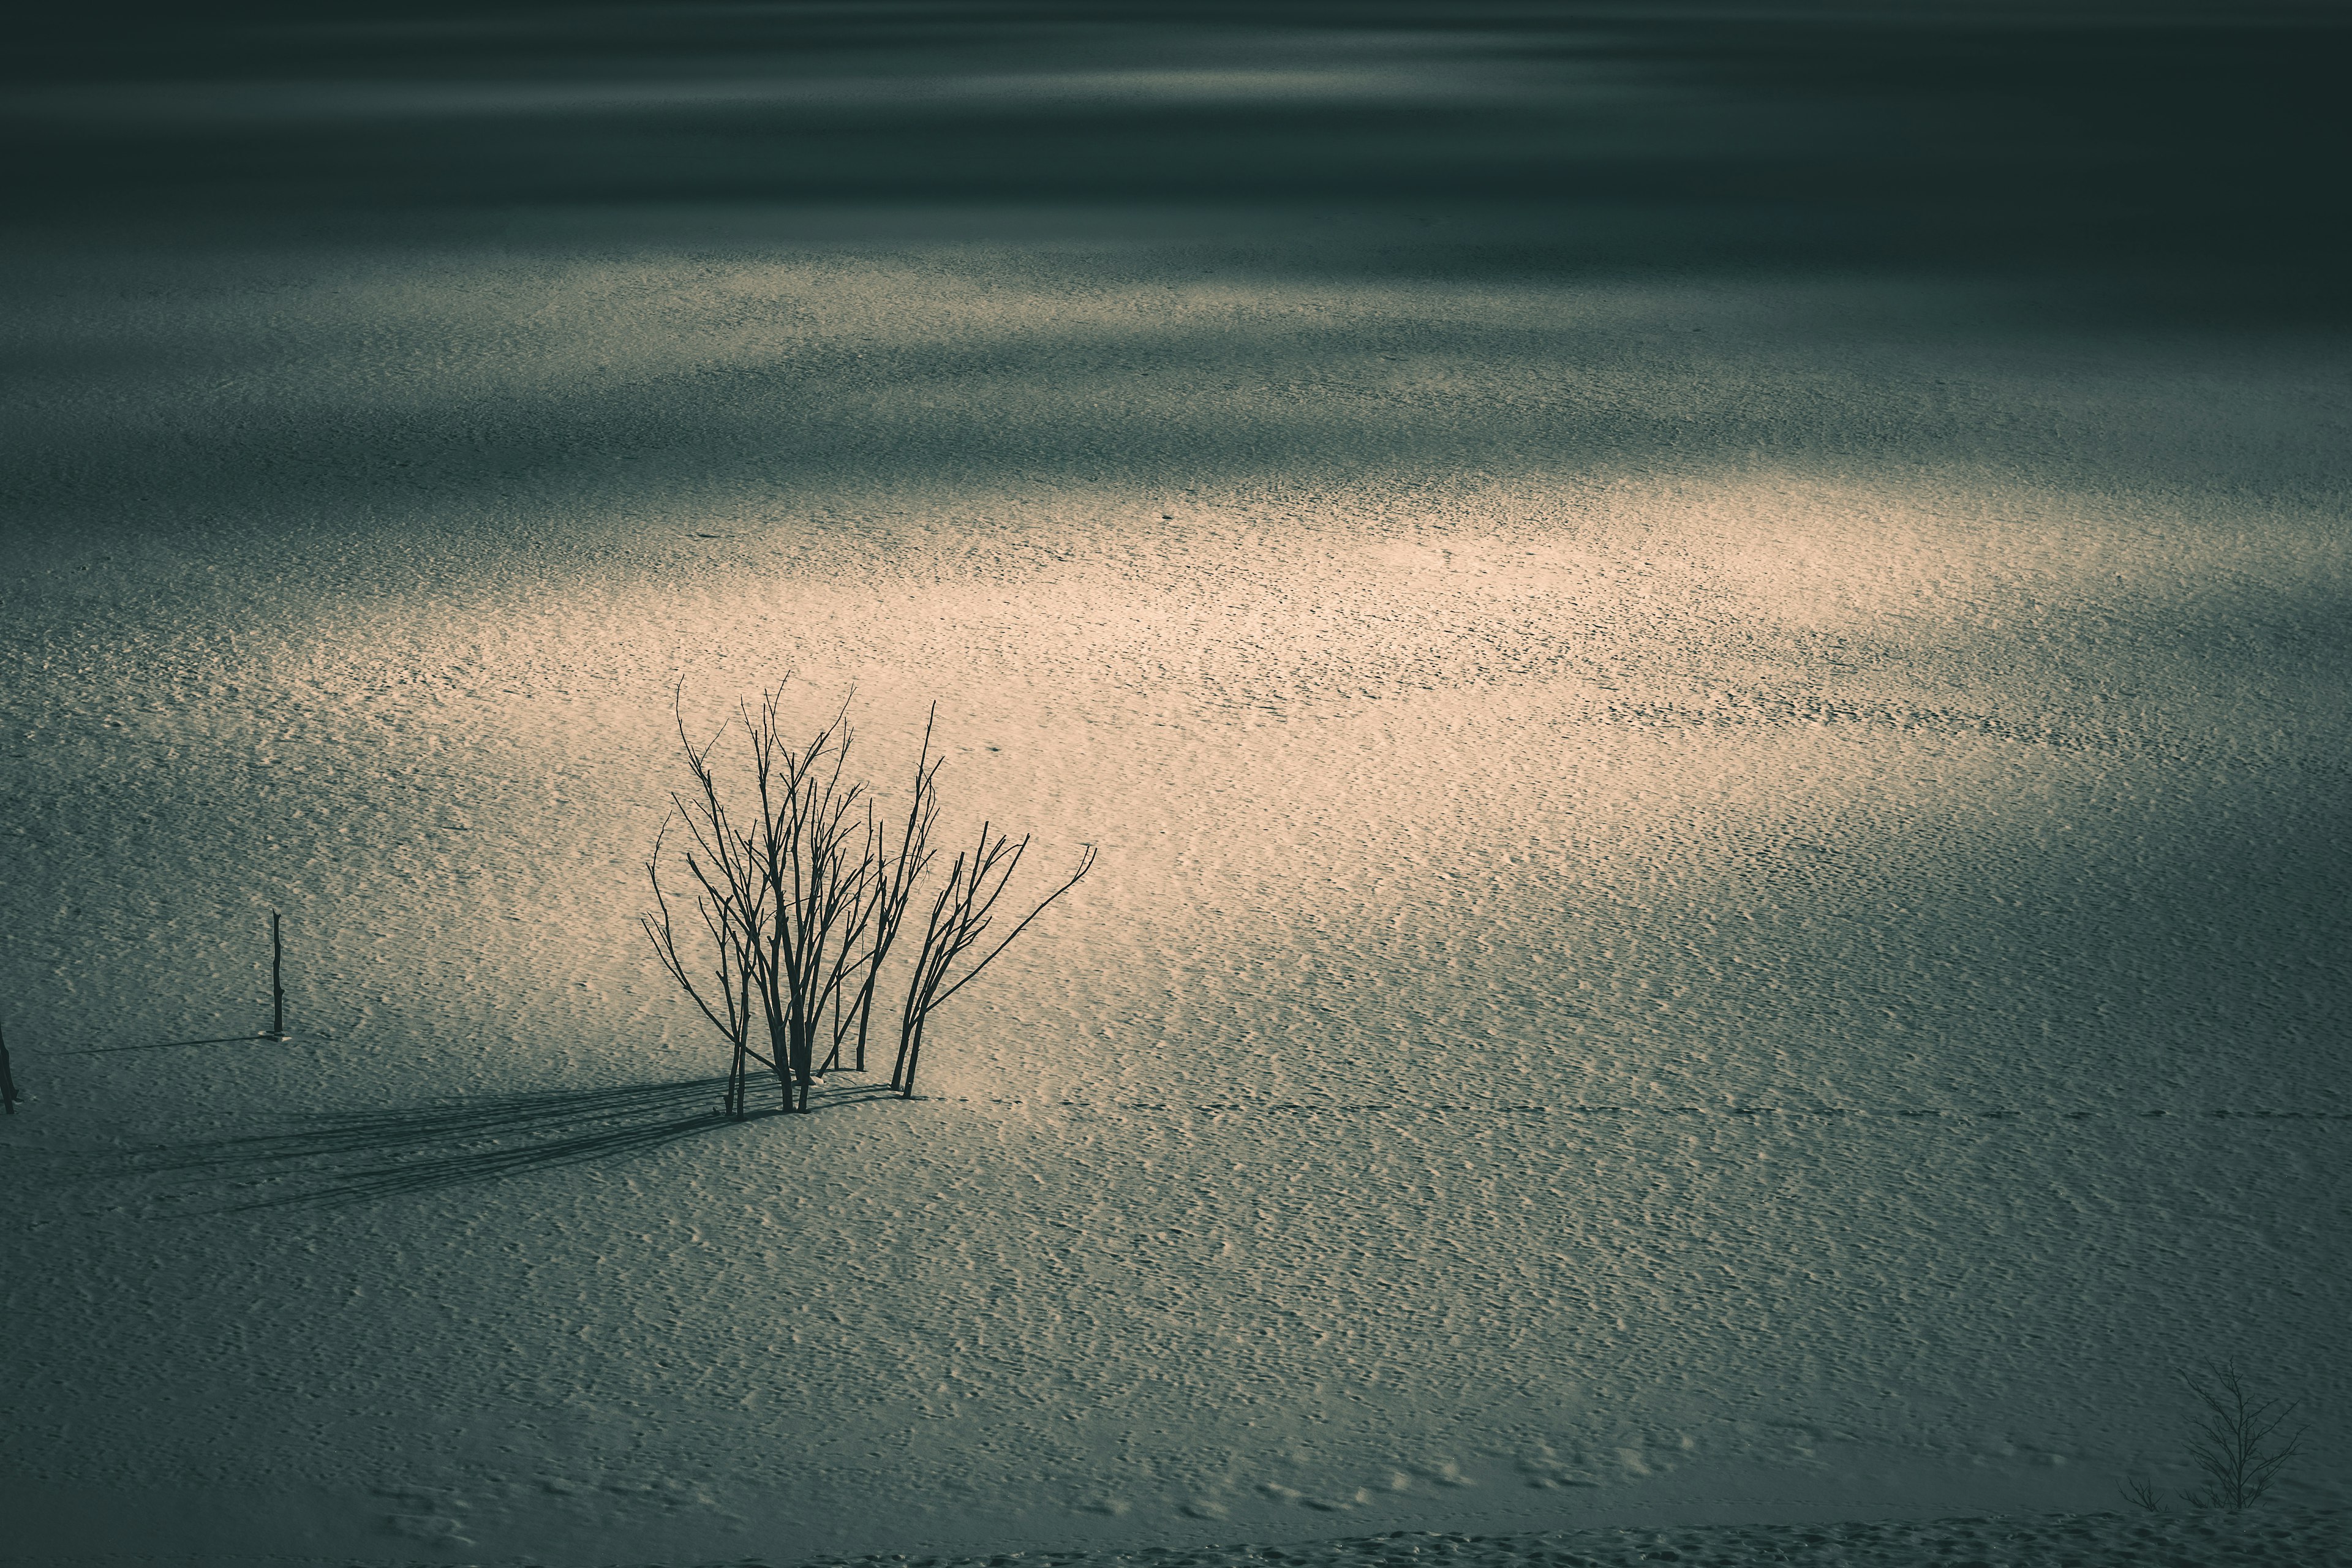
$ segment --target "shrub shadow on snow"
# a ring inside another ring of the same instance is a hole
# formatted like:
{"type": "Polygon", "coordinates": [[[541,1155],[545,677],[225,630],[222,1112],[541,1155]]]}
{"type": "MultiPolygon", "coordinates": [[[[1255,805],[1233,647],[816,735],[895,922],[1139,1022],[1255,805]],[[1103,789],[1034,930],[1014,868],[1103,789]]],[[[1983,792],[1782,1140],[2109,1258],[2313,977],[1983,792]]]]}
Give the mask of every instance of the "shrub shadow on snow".
{"type": "MultiPolygon", "coordinates": [[[[283,1206],[340,1206],[389,1197],[478,1184],[561,1167],[622,1159],[738,1124],[722,1112],[723,1076],[694,1079],[438,1100],[406,1108],[311,1113],[291,1118],[275,1131],[143,1148],[129,1156],[137,1173],[196,1175],[210,1191],[183,1194],[182,1213],[236,1211],[283,1206]],[[218,1203],[184,1202],[207,1195],[218,1203]]],[[[885,1084],[822,1083],[810,1098],[813,1110],[888,1096],[885,1084]]],[[[776,1114],[782,1106],[754,1099],[753,1119],[776,1114]]]]}

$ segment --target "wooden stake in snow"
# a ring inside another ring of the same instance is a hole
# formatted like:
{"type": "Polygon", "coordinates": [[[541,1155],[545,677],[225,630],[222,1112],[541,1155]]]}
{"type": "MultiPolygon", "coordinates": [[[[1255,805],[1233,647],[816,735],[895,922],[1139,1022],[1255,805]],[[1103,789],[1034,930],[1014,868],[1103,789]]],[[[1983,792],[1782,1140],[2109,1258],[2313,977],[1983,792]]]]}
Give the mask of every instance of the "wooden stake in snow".
{"type": "Polygon", "coordinates": [[[266,1038],[281,1041],[289,1038],[285,1028],[284,1007],[285,995],[282,985],[282,949],[279,914],[273,910],[270,924],[273,953],[272,962],[273,1022],[266,1038]]]}
{"type": "Polygon", "coordinates": [[[8,1054],[5,1043],[5,1036],[0,1036],[0,1107],[9,1115],[15,1114],[16,1101],[20,1098],[11,1072],[8,1054]]]}

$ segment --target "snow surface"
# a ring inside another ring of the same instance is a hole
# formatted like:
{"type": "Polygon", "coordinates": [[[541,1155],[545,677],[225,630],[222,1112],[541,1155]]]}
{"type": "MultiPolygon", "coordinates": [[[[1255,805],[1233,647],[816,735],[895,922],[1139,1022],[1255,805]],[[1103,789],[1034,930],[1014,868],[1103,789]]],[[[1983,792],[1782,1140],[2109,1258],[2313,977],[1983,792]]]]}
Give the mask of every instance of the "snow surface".
{"type": "MultiPolygon", "coordinates": [[[[914,1559],[930,1568],[1608,1568],[1662,1562],[1694,1568],[1924,1568],[1943,1563],[1977,1563],[1988,1568],[2038,1568],[2061,1562],[2074,1568],[2141,1568],[2157,1562],[2336,1568],[2352,1560],[2340,1512],[2268,1509],[2247,1513],[2161,1517],[2105,1515],[1787,1525],[1630,1528],[1486,1536],[1400,1532],[1297,1546],[1095,1553],[1025,1553],[960,1560],[914,1559]]],[[[854,1560],[824,1568],[900,1568],[911,1560],[897,1555],[854,1560]]]]}
{"type": "Polygon", "coordinates": [[[0,718],[6,723],[0,1014],[28,1102],[0,1128],[6,1339],[0,1553],[575,1563],[1083,1548],[2110,1510],[2127,1467],[2187,1486],[2185,1368],[2227,1355],[2311,1423],[2277,1499],[2307,1510],[2347,1502],[2347,708],[2346,346],[2333,335],[2126,328],[2018,290],[1866,279],[1425,278],[1171,238],[1002,245],[586,244],[520,230],[495,243],[163,254],[21,249],[7,322],[10,522],[0,548],[0,718]],[[1036,832],[1040,882],[1093,842],[1101,865],[942,1020],[923,1100],[891,1103],[839,1079],[812,1118],[718,1121],[719,1050],[643,947],[641,862],[676,776],[668,692],[703,716],[784,675],[812,724],[851,689],[875,779],[888,786],[938,699],[950,813],[1036,832]],[[264,1042],[269,910],[287,917],[291,1041],[264,1042]]]}

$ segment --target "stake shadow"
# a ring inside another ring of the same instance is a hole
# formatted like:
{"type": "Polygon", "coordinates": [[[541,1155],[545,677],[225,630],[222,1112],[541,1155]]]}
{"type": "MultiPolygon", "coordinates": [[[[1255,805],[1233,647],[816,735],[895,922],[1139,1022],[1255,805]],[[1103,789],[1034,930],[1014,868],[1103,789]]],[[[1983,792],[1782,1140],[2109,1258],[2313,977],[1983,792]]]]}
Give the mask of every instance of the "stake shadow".
{"type": "MultiPolygon", "coordinates": [[[[625,1158],[735,1124],[722,1109],[723,1076],[686,1080],[447,1100],[393,1110],[316,1113],[296,1117],[275,1131],[137,1150],[126,1158],[130,1169],[141,1173],[196,1175],[208,1186],[268,1190],[259,1194],[189,1206],[180,1212],[235,1212],[288,1206],[332,1207],[483,1184],[564,1166],[625,1158]]],[[[887,1096],[884,1084],[820,1082],[810,1097],[812,1112],[887,1096]]],[[[783,1115],[780,1091],[771,1103],[755,1103],[746,1121],[783,1115]]]]}
{"type": "Polygon", "coordinates": [[[107,1047],[93,1047],[56,1053],[69,1056],[110,1054],[226,1044],[247,1043],[277,1038],[267,1032],[215,1038],[185,1040],[107,1047]]]}

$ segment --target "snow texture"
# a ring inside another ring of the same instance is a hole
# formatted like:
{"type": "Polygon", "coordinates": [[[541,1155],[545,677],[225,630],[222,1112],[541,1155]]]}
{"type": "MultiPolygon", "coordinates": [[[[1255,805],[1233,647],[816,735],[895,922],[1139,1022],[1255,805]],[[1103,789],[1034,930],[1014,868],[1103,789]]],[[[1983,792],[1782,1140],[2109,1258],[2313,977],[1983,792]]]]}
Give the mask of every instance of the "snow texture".
{"type": "Polygon", "coordinates": [[[163,253],[22,247],[7,319],[10,521],[0,546],[1,1007],[26,1104],[0,1130],[6,1375],[0,1489],[7,1555],[570,1563],[1178,1547],[1157,1563],[1276,1561],[1213,1544],[1452,1531],[1289,1553],[1288,1562],[1689,1562],[2159,1561],[2339,1561],[2348,1458],[2347,919],[2346,345],[2214,327],[2129,331],[2018,290],[1922,281],[1420,276],[1171,237],[1026,244],[581,243],[518,230],[494,242],[163,253]],[[670,692],[700,721],[783,678],[811,725],[850,693],[874,779],[887,789],[937,699],[950,818],[1035,832],[1041,881],[1097,844],[1098,868],[940,1020],[924,1099],[901,1104],[835,1078],[817,1115],[719,1120],[719,1044],[665,982],[632,922],[675,765],[670,692]],[[2189,1486],[2184,1370],[2226,1355],[2311,1424],[2268,1513],[2241,1521],[1793,1525],[2114,1510],[2126,1468],[2189,1486]],[[291,1040],[267,1042],[268,910],[286,916],[291,1040]]]}
{"type": "Polygon", "coordinates": [[[1938,1568],[1944,1564],[1979,1563],[1987,1568],[2031,1568],[2064,1563],[2073,1568],[2141,1568],[2155,1562],[2232,1565],[2298,1564],[2326,1568],[2352,1561],[2342,1515],[2316,1510],[2160,1518],[2105,1515],[1856,1522],[1821,1525],[1727,1526],[1554,1531],[1503,1537],[1403,1532],[1278,1548],[1233,1548],[1180,1552],[1159,1549],[1117,1553],[1023,1553],[957,1560],[868,1557],[824,1568],[1250,1568],[1257,1563],[1302,1568],[1613,1568],[1645,1563],[1676,1563],[1691,1568],[1938,1568]]]}

